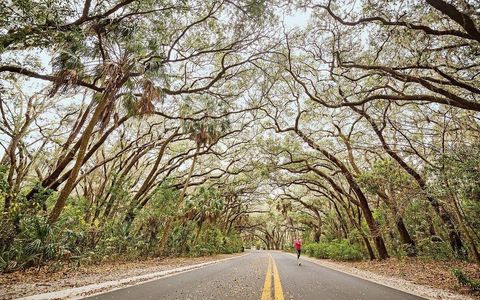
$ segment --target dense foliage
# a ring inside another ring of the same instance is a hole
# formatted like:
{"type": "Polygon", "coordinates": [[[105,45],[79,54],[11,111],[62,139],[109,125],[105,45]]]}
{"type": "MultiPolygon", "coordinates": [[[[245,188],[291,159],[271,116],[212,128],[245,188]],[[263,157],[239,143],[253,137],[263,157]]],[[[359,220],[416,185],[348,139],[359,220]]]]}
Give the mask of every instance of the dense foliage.
{"type": "Polygon", "coordinates": [[[304,246],[304,250],[306,254],[316,258],[342,260],[346,261],[351,260],[358,260],[362,259],[363,255],[358,245],[352,244],[345,240],[340,241],[323,242],[308,244],[304,246]]]}

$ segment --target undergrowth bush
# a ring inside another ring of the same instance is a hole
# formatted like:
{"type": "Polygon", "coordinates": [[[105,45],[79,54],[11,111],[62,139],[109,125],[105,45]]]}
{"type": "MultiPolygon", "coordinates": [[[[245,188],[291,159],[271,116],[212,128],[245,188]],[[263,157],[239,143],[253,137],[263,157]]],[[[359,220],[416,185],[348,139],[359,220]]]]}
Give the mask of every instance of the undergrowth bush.
{"type": "Polygon", "coordinates": [[[307,255],[318,258],[327,259],[332,259],[344,261],[350,261],[359,260],[363,258],[363,253],[361,249],[358,245],[349,243],[347,240],[332,240],[334,241],[327,242],[313,243],[305,245],[303,249],[307,255]]]}
{"type": "Polygon", "coordinates": [[[418,255],[421,257],[426,257],[431,258],[437,260],[449,260],[453,258],[453,255],[450,247],[448,243],[444,241],[439,237],[428,237],[417,242],[418,255]]]}
{"type": "Polygon", "coordinates": [[[478,292],[480,292],[480,281],[469,278],[462,270],[458,269],[453,269],[452,272],[462,286],[466,286],[468,287],[472,290],[478,292]]]}
{"type": "Polygon", "coordinates": [[[134,222],[125,222],[123,214],[103,220],[84,213],[89,204],[84,198],[72,198],[65,207],[59,220],[52,225],[48,223],[46,211],[42,210],[43,202],[52,207],[55,197],[50,193],[43,193],[40,205],[32,206],[28,201],[18,202],[11,210],[9,218],[0,213],[0,273],[48,265],[49,268],[58,269],[65,265],[76,266],[82,264],[99,263],[118,259],[129,260],[165,255],[199,256],[239,252],[243,250],[243,244],[239,234],[234,232],[227,234],[213,222],[201,224],[196,220],[183,220],[175,223],[167,241],[166,252],[160,253],[159,245],[168,217],[164,207],[166,202],[176,199],[176,194],[167,189],[160,189],[151,205],[141,213],[137,213],[134,222]]]}
{"type": "MultiPolygon", "coordinates": [[[[239,235],[235,233],[231,233],[226,235],[219,229],[214,227],[209,227],[203,229],[198,237],[189,240],[185,246],[183,252],[177,254],[193,256],[200,256],[213,255],[223,253],[227,254],[241,252],[243,249],[243,243],[239,235]]],[[[176,247],[177,250],[182,248],[176,247]]]]}
{"type": "Polygon", "coordinates": [[[23,269],[44,264],[45,262],[53,260],[60,264],[64,262],[68,262],[83,255],[83,244],[84,238],[83,231],[65,229],[59,226],[52,226],[47,223],[46,218],[37,216],[22,219],[19,225],[19,233],[8,249],[2,247],[0,254],[0,272],[6,272],[18,269],[23,269]]]}
{"type": "MultiPolygon", "coordinates": [[[[127,227],[121,224],[108,222],[100,229],[97,224],[86,224],[76,219],[63,220],[53,225],[49,225],[45,217],[31,217],[21,219],[19,233],[8,249],[0,245],[0,272],[7,272],[45,265],[57,269],[64,265],[75,266],[82,264],[98,263],[119,258],[129,260],[150,257],[158,255],[158,238],[153,238],[129,231],[127,227]]],[[[226,234],[221,230],[213,226],[204,228],[196,239],[192,233],[196,232],[196,227],[179,225],[174,228],[167,250],[168,255],[204,256],[225,253],[234,253],[243,251],[243,241],[237,233],[226,234]]]]}

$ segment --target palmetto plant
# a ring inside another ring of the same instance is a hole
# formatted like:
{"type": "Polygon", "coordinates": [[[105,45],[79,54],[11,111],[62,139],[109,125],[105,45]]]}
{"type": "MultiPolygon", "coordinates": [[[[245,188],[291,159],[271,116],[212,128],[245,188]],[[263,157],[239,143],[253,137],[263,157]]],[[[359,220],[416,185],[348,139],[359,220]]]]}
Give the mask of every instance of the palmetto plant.
{"type": "Polygon", "coordinates": [[[63,229],[56,224],[49,224],[44,217],[34,216],[23,218],[21,224],[21,233],[9,249],[0,253],[0,271],[5,272],[35,266],[39,266],[51,260],[65,259],[69,260],[71,256],[82,252],[79,243],[82,239],[82,232],[63,229]]]}
{"type": "MultiPolygon", "coordinates": [[[[191,140],[195,141],[196,149],[182,190],[176,204],[176,212],[184,202],[185,195],[189,185],[192,174],[196,164],[198,155],[201,149],[215,144],[224,132],[230,127],[230,123],[227,118],[221,119],[205,118],[198,121],[185,120],[182,127],[184,132],[190,135],[191,140]]],[[[166,242],[172,226],[173,218],[170,218],[167,222],[166,226],[161,239],[159,248],[161,253],[163,253],[166,242]]],[[[213,109],[212,102],[211,101],[207,101],[205,110],[207,113],[213,109]]],[[[183,112],[185,112],[184,108],[183,112]]]]}
{"type": "Polygon", "coordinates": [[[224,206],[223,199],[218,191],[212,188],[206,188],[202,187],[191,197],[186,202],[186,217],[196,222],[197,226],[197,232],[194,240],[198,239],[204,223],[213,223],[217,220],[221,213],[224,206]]]}
{"type": "Polygon", "coordinates": [[[218,139],[222,133],[226,131],[230,125],[227,118],[223,120],[207,120],[199,121],[195,122],[189,121],[184,122],[183,126],[184,132],[190,134],[190,139],[194,140],[198,148],[211,145],[215,143],[218,139]]]}
{"type": "Polygon", "coordinates": [[[190,179],[196,164],[198,154],[203,147],[207,147],[212,145],[216,143],[220,137],[222,133],[226,131],[230,125],[228,119],[222,120],[205,119],[200,121],[185,121],[183,125],[183,129],[185,133],[190,134],[190,139],[195,140],[196,148],[184,186],[179,198],[179,204],[183,203],[184,196],[189,184],[190,179]]]}

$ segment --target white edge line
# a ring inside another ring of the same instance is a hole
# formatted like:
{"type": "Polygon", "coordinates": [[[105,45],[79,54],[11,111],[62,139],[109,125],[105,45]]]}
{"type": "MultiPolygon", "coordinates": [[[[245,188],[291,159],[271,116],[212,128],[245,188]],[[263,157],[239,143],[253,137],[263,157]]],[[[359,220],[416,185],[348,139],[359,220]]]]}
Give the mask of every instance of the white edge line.
{"type": "Polygon", "coordinates": [[[19,298],[16,300],[44,300],[64,298],[73,299],[80,299],[121,289],[149,282],[162,278],[169,277],[198,269],[206,266],[249,255],[251,253],[245,253],[245,254],[213,261],[166,270],[148,274],[135,276],[118,280],[114,280],[96,284],[92,284],[75,288],[56,291],[19,298]],[[112,289],[103,290],[110,287],[112,289]],[[84,293],[90,293],[87,295],[84,293]]]}
{"type": "MultiPolygon", "coordinates": [[[[320,260],[306,256],[302,259],[304,259],[321,266],[339,272],[365,280],[384,286],[410,294],[431,300],[439,300],[438,296],[449,296],[448,299],[463,300],[473,300],[473,298],[446,290],[439,289],[415,283],[399,278],[381,275],[376,273],[360,269],[356,269],[363,273],[371,273],[377,277],[381,277],[388,281],[397,281],[398,285],[391,284],[378,279],[368,277],[364,275],[352,273],[335,267],[335,262],[324,262],[320,260]],[[419,288],[426,290],[425,292],[418,291],[419,288]],[[428,295],[434,292],[437,296],[428,295]],[[413,289],[408,289],[407,287],[411,287],[413,289]]],[[[297,255],[287,252],[283,252],[295,257],[297,255]]],[[[349,268],[348,266],[344,266],[345,268],[349,268]]]]}

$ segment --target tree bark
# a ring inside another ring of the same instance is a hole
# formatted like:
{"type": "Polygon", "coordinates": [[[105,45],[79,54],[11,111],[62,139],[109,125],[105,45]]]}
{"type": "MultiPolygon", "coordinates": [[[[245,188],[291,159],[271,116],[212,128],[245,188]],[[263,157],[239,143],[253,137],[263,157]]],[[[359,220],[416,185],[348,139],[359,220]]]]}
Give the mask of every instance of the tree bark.
{"type": "Polygon", "coordinates": [[[109,102],[109,97],[104,96],[102,100],[97,106],[94,113],[85,130],[80,141],[80,145],[75,164],[70,174],[64,187],[61,191],[58,197],[54,207],[51,212],[47,221],[51,224],[56,222],[66,203],[68,197],[73,189],[79,172],[83,163],[83,160],[85,156],[87,146],[95,126],[98,122],[104,110],[107,106],[109,102]]]}
{"type": "Polygon", "coordinates": [[[414,257],[417,255],[416,243],[412,238],[407,228],[406,227],[402,217],[399,212],[395,203],[390,198],[386,193],[380,191],[377,193],[381,199],[383,199],[387,206],[390,210],[395,218],[395,224],[401,240],[402,244],[407,247],[406,252],[407,256],[414,257]]]}
{"type": "Polygon", "coordinates": [[[76,179],[84,162],[84,160],[89,141],[96,125],[101,118],[104,111],[110,103],[112,101],[114,101],[114,95],[121,83],[125,82],[126,78],[117,73],[118,69],[112,72],[110,80],[108,83],[108,87],[105,91],[90,120],[79,142],[80,142],[76,160],[74,165],[65,185],[61,191],[53,208],[48,218],[48,222],[51,224],[57,221],[66,203],[68,197],[75,186],[76,179]]]}

